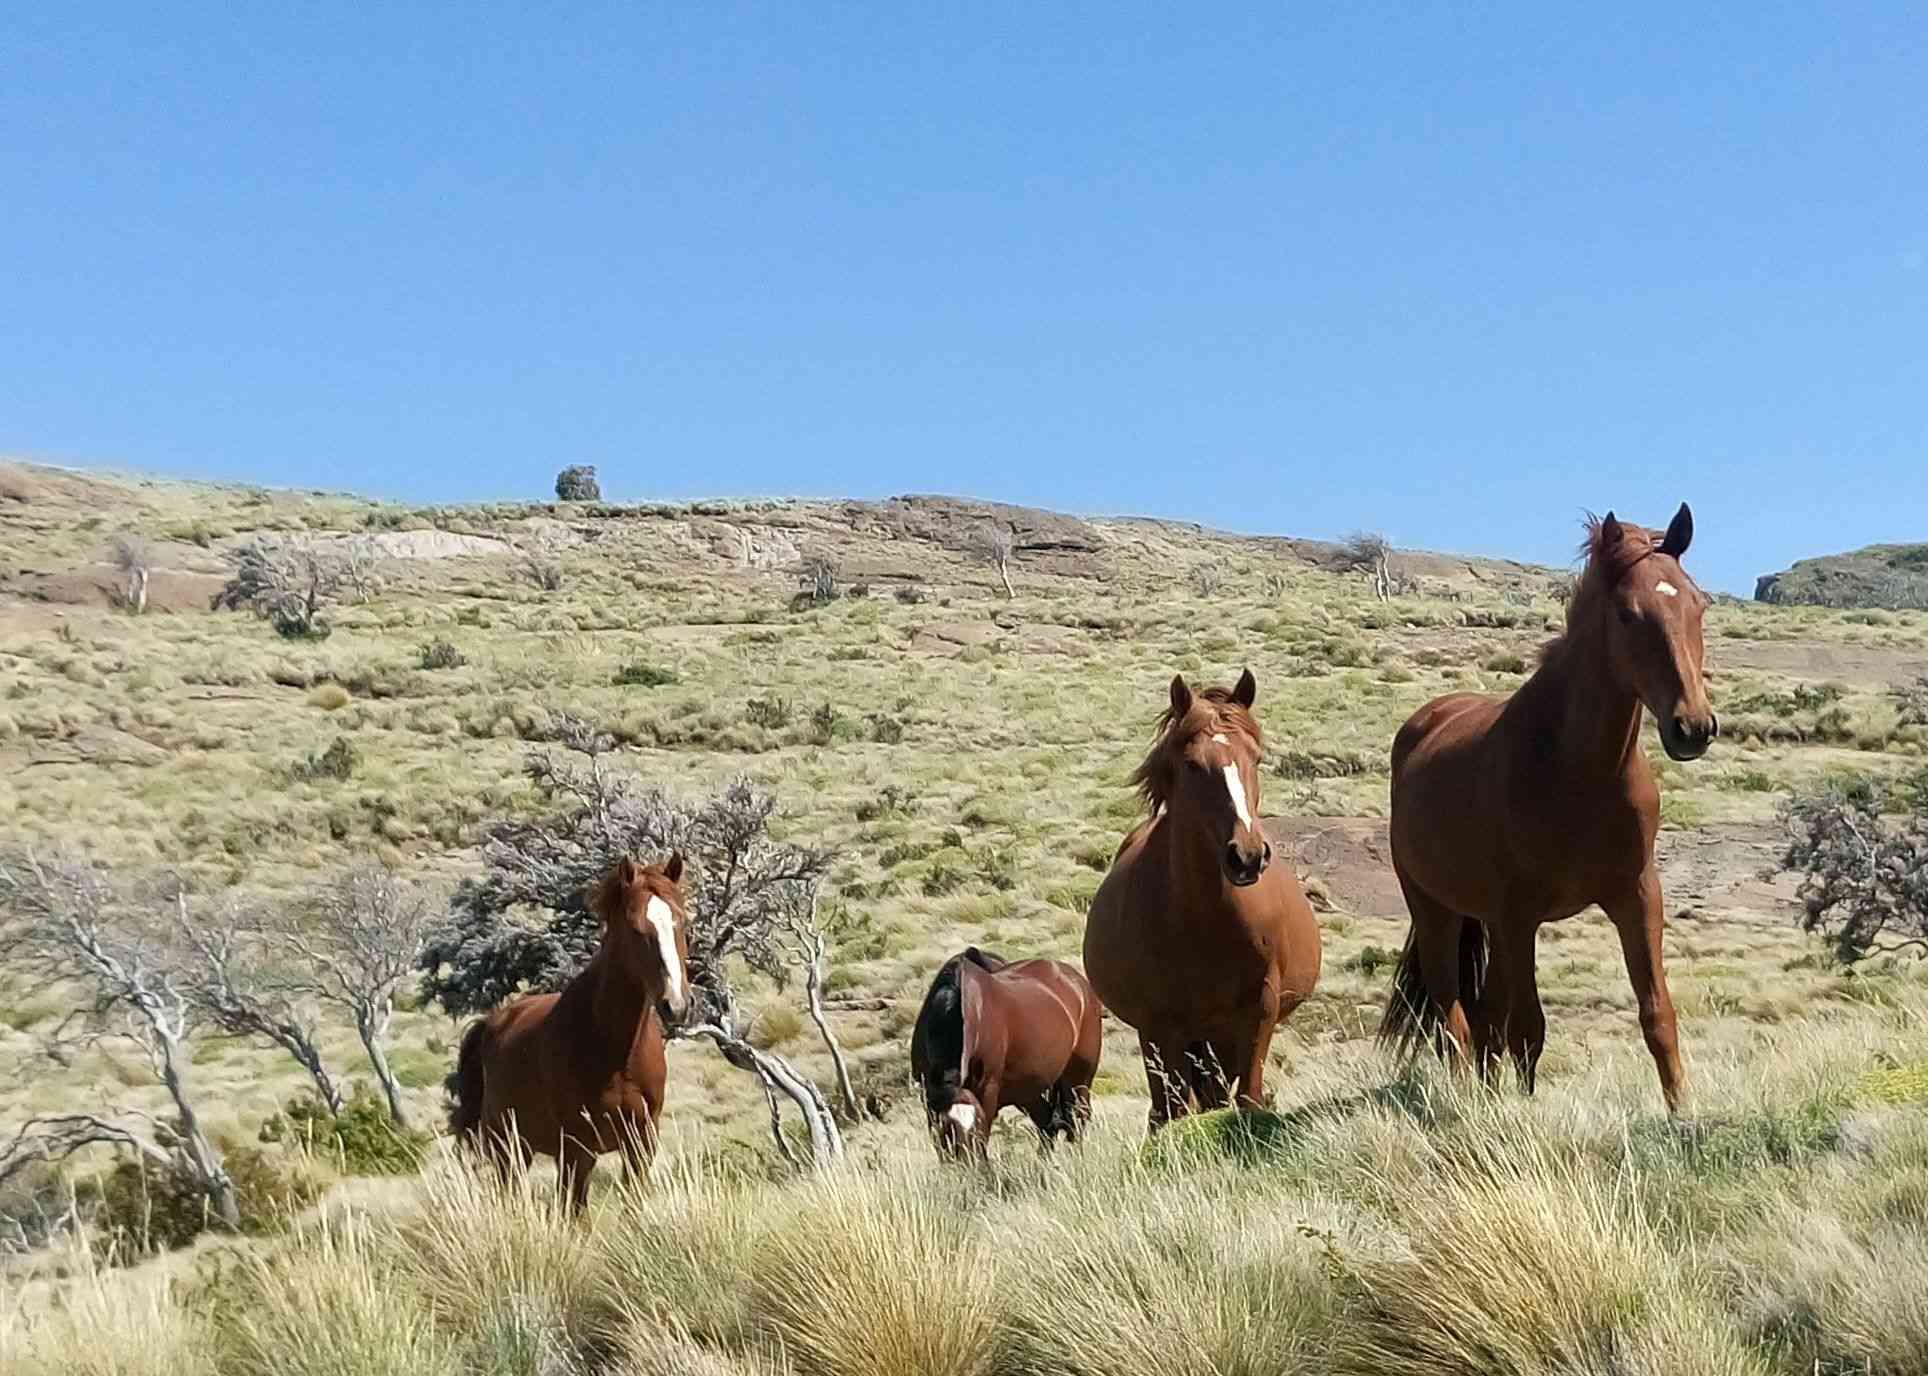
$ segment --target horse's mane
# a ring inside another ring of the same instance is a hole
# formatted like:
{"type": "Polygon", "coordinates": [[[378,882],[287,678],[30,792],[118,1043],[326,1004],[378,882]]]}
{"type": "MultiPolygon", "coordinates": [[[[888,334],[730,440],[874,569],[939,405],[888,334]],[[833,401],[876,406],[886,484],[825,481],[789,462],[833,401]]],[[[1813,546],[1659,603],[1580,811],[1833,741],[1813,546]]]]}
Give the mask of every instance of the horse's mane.
{"type": "Polygon", "coordinates": [[[1600,602],[1634,566],[1660,549],[1662,537],[1659,532],[1625,521],[1617,521],[1622,538],[1611,545],[1604,538],[1604,518],[1589,512],[1584,519],[1584,535],[1576,555],[1584,561],[1568,603],[1565,629],[1543,645],[1539,657],[1542,664],[1559,659],[1569,647],[1575,634],[1591,621],[1600,602]]]}
{"type": "Polygon", "coordinates": [[[1173,708],[1167,707],[1155,723],[1156,740],[1151,750],[1129,779],[1153,816],[1168,803],[1174,788],[1177,757],[1186,742],[1202,732],[1236,733],[1245,736],[1259,753],[1264,749],[1263,731],[1250,711],[1233,700],[1231,689],[1212,687],[1195,690],[1192,707],[1180,718],[1173,708]]]}

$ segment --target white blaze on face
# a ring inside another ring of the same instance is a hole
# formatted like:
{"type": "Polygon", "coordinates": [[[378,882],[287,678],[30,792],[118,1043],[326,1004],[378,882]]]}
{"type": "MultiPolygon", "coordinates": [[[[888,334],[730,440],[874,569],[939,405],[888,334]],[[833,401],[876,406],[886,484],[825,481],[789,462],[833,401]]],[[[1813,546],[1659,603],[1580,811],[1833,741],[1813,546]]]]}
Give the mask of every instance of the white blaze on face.
{"type": "Polygon", "coordinates": [[[945,1116],[956,1124],[964,1132],[968,1134],[974,1131],[978,1115],[977,1107],[967,1104],[960,1103],[952,1105],[945,1116]]]}
{"type": "Polygon", "coordinates": [[[1663,595],[1670,597],[1674,597],[1678,596],[1678,589],[1669,582],[1663,581],[1656,582],[1656,590],[1663,595]]]}
{"type": "Polygon", "coordinates": [[[1233,763],[1223,766],[1223,773],[1230,796],[1240,823],[1249,829],[1253,824],[1249,812],[1246,794],[1238,765],[1233,763]]]}
{"type": "Polygon", "coordinates": [[[648,901],[646,915],[656,933],[662,963],[666,973],[668,998],[673,1007],[680,1009],[684,1001],[684,973],[677,955],[674,930],[674,912],[662,897],[652,895],[648,901]]]}

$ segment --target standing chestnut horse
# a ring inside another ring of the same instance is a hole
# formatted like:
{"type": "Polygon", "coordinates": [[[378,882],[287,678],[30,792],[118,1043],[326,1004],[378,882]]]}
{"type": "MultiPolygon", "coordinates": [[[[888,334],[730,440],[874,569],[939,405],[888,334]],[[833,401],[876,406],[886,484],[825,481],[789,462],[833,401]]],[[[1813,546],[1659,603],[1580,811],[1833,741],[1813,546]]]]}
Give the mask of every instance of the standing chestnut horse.
{"type": "Polygon", "coordinates": [[[1059,1132],[1076,1142],[1090,1116],[1090,1089],[1102,1051],[1102,1007],[1081,973],[1065,963],[1047,959],[1008,962],[972,947],[944,962],[930,987],[912,1033],[911,1062],[940,1152],[949,1155],[984,1155],[994,1121],[1004,1107],[1018,1107],[1031,1118],[1047,1148],[1059,1132]]]}
{"type": "Polygon", "coordinates": [[[494,1160],[506,1178],[512,1163],[526,1164],[531,1151],[553,1155],[575,1211],[583,1209],[596,1156],[621,1149],[631,1180],[647,1168],[663,1101],[667,1073],[662,1008],[676,1018],[686,1009],[687,919],[679,886],[685,862],[678,853],[658,868],[624,858],[588,890],[588,905],[601,921],[601,943],[590,961],[560,992],[520,997],[475,1022],[463,1038],[454,1075],[450,1131],[494,1160]]]}
{"type": "Polygon", "coordinates": [[[1231,691],[1215,687],[1194,693],[1180,675],[1170,682],[1170,705],[1159,720],[1159,739],[1132,778],[1152,814],[1126,837],[1090,908],[1083,957],[1093,987],[1114,1014],[1139,1032],[1152,1100],[1151,1131],[1190,1109],[1222,1107],[1233,1095],[1242,1108],[1262,1104],[1267,1053],[1275,1028],[1313,991],[1321,969],[1318,925],[1290,864],[1277,864],[1257,821],[1262,733],[1251,712],[1257,685],[1248,669],[1231,691]]]}
{"type": "Polygon", "coordinates": [[[1530,1093],[1545,1037],[1545,1019],[1534,982],[1537,929],[1598,903],[1618,931],[1644,1034],[1670,1111],[1678,1111],[1684,1094],[1675,1015],[1662,964],[1663,900],[1654,855],[1659,790],[1641,744],[1642,706],[1654,713],[1666,754],[1680,762],[1702,757],[1718,730],[1702,677],[1704,596],[1678,562],[1693,538],[1692,514],[1684,502],[1663,537],[1608,516],[1588,523],[1587,562],[1569,604],[1565,633],[1544,649],[1538,670],[1508,699],[1452,694],[1423,706],[1398,732],[1391,755],[1391,847],[1412,922],[1379,1036],[1408,1050],[1429,1039],[1475,1058],[1489,1080],[1502,1054],[1511,1054],[1530,1093]]]}

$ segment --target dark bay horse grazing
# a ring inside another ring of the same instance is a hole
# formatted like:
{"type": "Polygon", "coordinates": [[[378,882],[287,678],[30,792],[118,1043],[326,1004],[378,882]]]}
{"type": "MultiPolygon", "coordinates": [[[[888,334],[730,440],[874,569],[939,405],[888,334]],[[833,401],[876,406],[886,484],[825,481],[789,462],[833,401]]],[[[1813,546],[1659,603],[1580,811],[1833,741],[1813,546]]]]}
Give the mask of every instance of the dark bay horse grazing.
{"type": "Polygon", "coordinates": [[[1267,1056],[1274,1030],[1314,990],[1321,968],[1320,930],[1291,865],[1277,864],[1257,821],[1262,732],[1251,712],[1257,685],[1248,669],[1233,689],[1190,690],[1181,675],[1173,679],[1157,742],[1132,778],[1151,812],[1126,838],[1093,902],[1086,926],[1083,958],[1093,986],[1109,1010],[1139,1032],[1152,1100],[1152,1131],[1191,1108],[1222,1107],[1233,1095],[1242,1108],[1262,1104],[1267,1056]]]}
{"type": "Polygon", "coordinates": [[[1398,732],[1391,755],[1391,848],[1412,923],[1379,1036],[1409,1050],[1429,1039],[1475,1059],[1489,1080],[1502,1053],[1513,1057],[1529,1092],[1546,1034],[1535,981],[1537,929],[1598,903],[1617,929],[1645,1037],[1670,1111],[1682,1105],[1683,1078],[1662,953],[1663,901],[1654,855],[1659,790],[1641,744],[1642,708],[1653,712],[1665,752],[1676,761],[1699,759],[1719,730],[1702,681],[1704,596],[1679,564],[1694,533],[1691,512],[1684,503],[1663,536],[1608,516],[1589,523],[1585,567],[1569,604],[1565,633],[1546,647],[1537,671],[1508,699],[1454,693],[1421,707],[1398,732]]]}
{"type": "Polygon", "coordinates": [[[663,1009],[676,1018],[686,1009],[687,920],[679,885],[684,866],[680,853],[659,868],[624,858],[589,889],[588,906],[601,920],[601,941],[593,958],[560,992],[523,996],[472,1024],[462,1041],[454,1076],[450,1131],[494,1160],[503,1173],[535,1152],[553,1155],[575,1211],[583,1209],[596,1156],[621,1149],[632,1180],[647,1167],[663,1102],[667,1074],[663,1009]]]}
{"type": "Polygon", "coordinates": [[[1008,962],[972,947],[944,962],[930,987],[913,1031],[910,1058],[940,1151],[948,1155],[984,1155],[995,1118],[1004,1107],[1018,1107],[1031,1118],[1047,1148],[1059,1132],[1074,1142],[1080,1138],[1090,1113],[1090,1089],[1102,1052],[1102,1007],[1082,974],[1066,963],[1045,959],[1008,962]]]}

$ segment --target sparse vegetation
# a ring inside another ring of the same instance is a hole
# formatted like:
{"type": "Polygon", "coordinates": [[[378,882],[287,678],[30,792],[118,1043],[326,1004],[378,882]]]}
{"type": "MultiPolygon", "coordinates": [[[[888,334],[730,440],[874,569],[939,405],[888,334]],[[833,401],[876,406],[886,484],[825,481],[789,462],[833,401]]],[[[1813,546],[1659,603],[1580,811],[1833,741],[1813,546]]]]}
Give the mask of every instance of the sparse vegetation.
{"type": "MultiPolygon", "coordinates": [[[[39,601],[38,573],[0,587],[0,808],[21,843],[192,880],[197,917],[233,896],[316,933],[311,894],[354,859],[482,883],[505,828],[546,827],[576,805],[522,770],[533,749],[586,769],[566,740],[590,730],[603,773],[699,806],[741,775],[785,803],[764,838],[830,851],[800,939],[766,967],[725,957],[740,1050],[674,1042],[662,1152],[648,1192],[602,1184],[584,1226],[562,1230],[545,1210],[548,1168],[505,1193],[429,1148],[422,1175],[332,1191],[323,1210],[118,1281],[76,1248],[103,1178],[134,1149],[97,1143],[54,1164],[35,1154],[0,1194],[0,1251],[26,1247],[20,1303],[0,1307],[0,1365],[10,1372],[424,1369],[568,1372],[878,1370],[901,1358],[1012,1371],[1440,1369],[1715,1370],[1758,1376],[1921,1367],[1909,1298],[1920,1285],[1918,1082],[1928,964],[1876,951],[1847,967],[1755,873],[1769,860],[1781,798],[1854,771],[1886,835],[1912,815],[1928,738],[1898,691],[1928,656],[1924,614],[1718,602],[1707,615],[1722,740],[1694,766],[1654,757],[1670,823],[1658,846],[1671,910],[1668,953],[1695,1079],[1692,1117],[1661,1121],[1612,929],[1586,917],[1542,930],[1540,984],[1556,1032],[1533,1100],[1396,1074],[1372,1053],[1371,1029],[1405,922],[1383,861],[1388,743],[1404,715],[1438,693],[1517,687],[1485,663],[1516,655],[1524,669],[1559,620],[1558,577],[1492,563],[1397,555],[1426,577],[1386,602],[1330,558],[1147,522],[1053,522],[1015,605],[964,546],[980,515],[807,503],[556,512],[549,504],[431,512],[312,494],[133,484],[35,470],[32,503],[0,535],[21,568],[73,574],[92,604],[39,601]],[[938,1172],[902,1080],[909,1027],[935,962],[965,944],[1076,958],[1083,914],[1139,806],[1123,787],[1173,673],[1222,682],[1248,661],[1260,678],[1271,837],[1318,897],[1327,973],[1278,1042],[1278,1130],[1259,1155],[1213,1140],[1179,1165],[1141,1157],[1144,1091],[1130,1031],[1110,1025],[1092,1142],[1042,1165],[1017,1121],[1001,1125],[984,1173],[938,1172]],[[281,640],[243,619],[180,611],[181,582],[211,562],[190,548],[152,581],[157,616],[125,617],[104,606],[101,547],[119,529],[208,548],[444,530],[503,542],[384,566],[381,595],[327,606],[328,640],[281,640]],[[894,596],[829,602],[784,619],[799,560],[822,552],[894,596]],[[1466,1236],[1504,1249],[1479,1286],[1445,1291],[1428,1268],[1464,1264],[1440,1223],[1462,1205],[1482,1211],[1466,1236]],[[1495,1218],[1479,1136],[1519,1146],[1525,1212],[1495,1218]],[[950,1257],[992,1257],[989,1315],[925,1267],[934,1235],[950,1257]],[[821,1325],[858,1301],[894,1336],[855,1349],[821,1325]],[[1562,1229],[1632,1269],[1617,1289],[1562,1250],[1562,1229]],[[291,776],[340,736],[357,752],[347,778],[291,776]],[[799,1184],[813,1124],[848,1160],[799,1184]],[[533,591],[514,547],[540,547],[568,579],[533,591]],[[1187,571],[1208,561],[1223,573],[1204,618],[1187,571]],[[420,648],[446,636],[468,663],[425,672],[420,648]],[[809,967],[845,1064],[842,1073],[813,1020],[809,967]],[[779,1138],[755,1055],[781,1073],[779,1138]],[[1518,1277],[1572,1263],[1551,1299],[1518,1277]]],[[[247,1215],[249,1155],[327,1181],[357,1170],[297,1057],[265,1036],[228,1037],[196,1010],[182,1052],[189,1088],[247,1215]]],[[[134,1044],[113,1038],[75,1049],[60,1074],[0,1077],[0,1142],[40,1114],[114,1107],[135,1130],[174,1122],[171,1101],[134,1044]]],[[[428,1123],[460,1029],[406,986],[395,999],[385,1051],[405,1113],[428,1123]]],[[[0,969],[0,1057],[42,1045],[69,1010],[58,988],[0,969]]],[[[336,1085],[365,1057],[349,1011],[307,1000],[320,1060],[336,1085]]],[[[540,903],[508,903],[499,920],[538,947],[566,925],[540,903]]],[[[356,1123],[387,1128],[387,1098],[366,1074],[356,1123]]]]}

